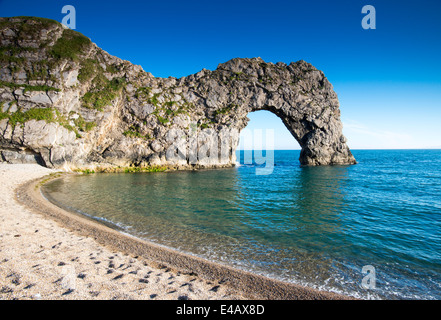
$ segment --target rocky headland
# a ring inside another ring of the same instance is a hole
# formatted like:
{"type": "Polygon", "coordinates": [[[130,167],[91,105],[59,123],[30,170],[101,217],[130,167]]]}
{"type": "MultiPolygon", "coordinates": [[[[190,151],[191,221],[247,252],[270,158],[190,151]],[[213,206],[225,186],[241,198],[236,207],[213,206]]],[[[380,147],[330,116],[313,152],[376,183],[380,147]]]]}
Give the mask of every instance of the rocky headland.
{"type": "Polygon", "coordinates": [[[343,136],[338,99],[331,85],[322,72],[303,60],[291,63],[267,63],[259,58],[245,59],[237,58],[221,64],[213,72],[205,69],[195,74],[181,78],[157,78],[136,65],[113,56],[98,47],[87,37],[52,20],[32,17],[0,18],[0,160],[12,163],[39,163],[47,167],[70,169],[104,167],[140,167],[163,166],[180,168],[198,168],[231,166],[235,164],[235,154],[240,132],[247,125],[249,112],[268,109],[279,117],[301,146],[300,164],[305,165],[356,164],[343,136]]]}

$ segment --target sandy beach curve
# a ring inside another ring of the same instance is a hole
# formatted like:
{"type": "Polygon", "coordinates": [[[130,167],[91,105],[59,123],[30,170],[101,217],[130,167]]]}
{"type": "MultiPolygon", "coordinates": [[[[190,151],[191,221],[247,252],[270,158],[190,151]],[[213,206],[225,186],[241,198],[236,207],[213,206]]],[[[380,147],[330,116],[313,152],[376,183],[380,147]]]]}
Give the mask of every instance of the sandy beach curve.
{"type": "Polygon", "coordinates": [[[346,296],[317,290],[275,280],[219,264],[145,241],[117,231],[86,217],[65,211],[44,199],[38,187],[46,181],[56,177],[56,171],[36,165],[0,164],[0,299],[104,299],[182,300],[295,299],[351,299],[346,296]]]}

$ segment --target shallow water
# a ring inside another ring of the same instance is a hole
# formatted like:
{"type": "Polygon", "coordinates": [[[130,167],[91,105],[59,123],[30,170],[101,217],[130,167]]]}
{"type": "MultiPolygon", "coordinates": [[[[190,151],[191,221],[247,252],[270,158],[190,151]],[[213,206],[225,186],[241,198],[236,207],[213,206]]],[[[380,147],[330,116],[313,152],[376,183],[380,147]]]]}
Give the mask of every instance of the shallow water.
{"type": "Polygon", "coordinates": [[[122,228],[127,233],[196,255],[282,280],[365,298],[382,299],[441,299],[441,150],[353,150],[354,155],[359,163],[355,166],[299,167],[299,151],[276,151],[274,171],[268,175],[256,175],[256,165],[240,165],[235,168],[203,171],[138,174],[102,174],[68,177],[48,183],[42,189],[45,196],[51,201],[64,208],[82,213],[122,228]],[[362,273],[362,267],[368,265],[375,268],[375,281],[368,281],[369,289],[363,288],[362,281],[374,273],[362,273]]]}

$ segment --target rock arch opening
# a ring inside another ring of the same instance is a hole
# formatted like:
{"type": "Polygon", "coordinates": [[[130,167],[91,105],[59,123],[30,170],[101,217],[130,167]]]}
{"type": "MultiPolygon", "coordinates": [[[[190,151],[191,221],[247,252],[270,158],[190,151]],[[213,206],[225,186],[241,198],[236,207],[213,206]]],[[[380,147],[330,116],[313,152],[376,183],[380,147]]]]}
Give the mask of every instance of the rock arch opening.
{"type": "Polygon", "coordinates": [[[261,150],[265,152],[268,148],[275,150],[300,150],[301,148],[299,144],[280,118],[274,112],[267,110],[259,110],[250,112],[247,116],[249,120],[245,128],[240,131],[239,142],[236,152],[238,162],[243,164],[246,152],[260,151],[261,150]]]}

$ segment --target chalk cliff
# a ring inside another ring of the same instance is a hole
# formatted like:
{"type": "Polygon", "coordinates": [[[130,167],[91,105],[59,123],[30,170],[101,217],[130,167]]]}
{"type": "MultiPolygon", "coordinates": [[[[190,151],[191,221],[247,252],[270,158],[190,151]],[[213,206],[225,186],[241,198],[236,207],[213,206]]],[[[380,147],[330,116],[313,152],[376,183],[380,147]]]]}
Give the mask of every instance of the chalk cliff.
{"type": "Polygon", "coordinates": [[[259,58],[245,59],[237,58],[221,64],[214,71],[204,70],[183,78],[157,78],[137,66],[113,56],[98,47],[82,34],[65,28],[60,23],[48,19],[28,17],[0,18],[0,152],[2,161],[15,162],[38,162],[49,167],[86,168],[97,166],[135,166],[164,165],[180,168],[229,166],[235,163],[235,154],[240,132],[247,125],[249,112],[268,109],[279,117],[301,146],[300,164],[308,165],[355,164],[355,160],[346,144],[342,131],[338,98],[323,73],[305,61],[290,63],[267,63],[259,58]]]}

